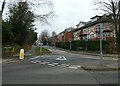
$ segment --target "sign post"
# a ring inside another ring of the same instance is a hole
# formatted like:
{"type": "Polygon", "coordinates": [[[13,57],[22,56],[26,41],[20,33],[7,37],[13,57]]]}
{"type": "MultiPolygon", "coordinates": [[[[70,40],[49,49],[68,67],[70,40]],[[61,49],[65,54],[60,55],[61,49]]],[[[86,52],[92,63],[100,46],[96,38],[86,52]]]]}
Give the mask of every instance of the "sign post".
{"type": "Polygon", "coordinates": [[[71,49],[71,40],[70,42],[70,51],[71,49]]]}
{"type": "Polygon", "coordinates": [[[88,39],[87,36],[84,40],[86,43],[86,52],[87,50],[87,45],[88,39]]]}

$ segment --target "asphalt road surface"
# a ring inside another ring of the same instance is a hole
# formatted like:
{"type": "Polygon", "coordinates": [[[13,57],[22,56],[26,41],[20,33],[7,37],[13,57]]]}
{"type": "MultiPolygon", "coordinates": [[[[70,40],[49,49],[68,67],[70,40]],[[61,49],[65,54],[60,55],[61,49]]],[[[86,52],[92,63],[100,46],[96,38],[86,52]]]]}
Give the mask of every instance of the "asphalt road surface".
{"type": "MultiPolygon", "coordinates": [[[[118,71],[87,71],[81,68],[81,66],[86,65],[95,65],[99,63],[99,60],[97,56],[93,56],[76,54],[71,53],[57,49],[56,48],[47,46],[46,48],[50,49],[53,53],[52,55],[47,55],[30,57],[26,57],[27,59],[21,61],[17,59],[13,59],[10,63],[9,61],[3,62],[3,64],[2,69],[3,67],[2,74],[3,84],[100,84],[118,84],[118,71]],[[62,55],[64,60],[56,60],[61,57],[62,55]]],[[[116,63],[117,66],[117,62],[112,60],[104,60],[103,63],[105,64],[116,63]]]]}

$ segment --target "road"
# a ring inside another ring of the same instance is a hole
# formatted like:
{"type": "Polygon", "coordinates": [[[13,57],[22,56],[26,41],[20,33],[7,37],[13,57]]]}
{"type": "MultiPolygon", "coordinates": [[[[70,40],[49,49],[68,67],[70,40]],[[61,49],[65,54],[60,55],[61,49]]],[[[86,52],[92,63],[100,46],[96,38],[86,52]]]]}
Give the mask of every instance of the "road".
{"type": "MultiPolygon", "coordinates": [[[[97,56],[93,56],[85,55],[75,54],[57,49],[58,48],[46,46],[46,48],[47,48],[53,52],[53,54],[51,55],[36,56],[27,58],[25,60],[19,61],[18,59],[12,60],[14,61],[10,63],[4,62],[2,67],[3,69],[3,84],[100,84],[117,84],[118,82],[118,71],[87,71],[81,68],[81,66],[86,65],[95,65],[99,63],[99,60],[97,56]],[[55,60],[60,57],[63,56],[68,60],[55,60]]],[[[104,60],[103,63],[105,64],[116,63],[117,65],[117,62],[112,60],[104,60]]]]}

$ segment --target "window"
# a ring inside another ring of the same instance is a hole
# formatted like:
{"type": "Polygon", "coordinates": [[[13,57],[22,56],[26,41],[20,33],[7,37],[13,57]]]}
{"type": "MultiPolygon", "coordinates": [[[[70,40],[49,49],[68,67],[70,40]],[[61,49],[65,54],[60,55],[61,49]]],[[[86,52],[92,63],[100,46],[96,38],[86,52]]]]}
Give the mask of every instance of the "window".
{"type": "Polygon", "coordinates": [[[90,38],[94,38],[94,34],[92,34],[91,33],[90,38]]]}

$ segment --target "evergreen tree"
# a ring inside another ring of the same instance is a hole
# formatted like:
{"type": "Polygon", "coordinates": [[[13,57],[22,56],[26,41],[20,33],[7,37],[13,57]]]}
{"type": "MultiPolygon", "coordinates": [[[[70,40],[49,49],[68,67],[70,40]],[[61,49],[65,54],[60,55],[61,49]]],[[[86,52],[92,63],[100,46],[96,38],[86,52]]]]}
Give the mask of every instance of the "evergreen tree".
{"type": "Polygon", "coordinates": [[[34,19],[34,15],[30,10],[28,5],[27,2],[19,2],[16,4],[15,2],[9,9],[9,14],[10,12],[9,19],[10,23],[12,27],[12,31],[14,35],[13,41],[18,44],[21,45],[23,45],[27,43],[27,37],[29,36],[28,29],[31,29],[34,25],[33,26],[34,19]]]}

